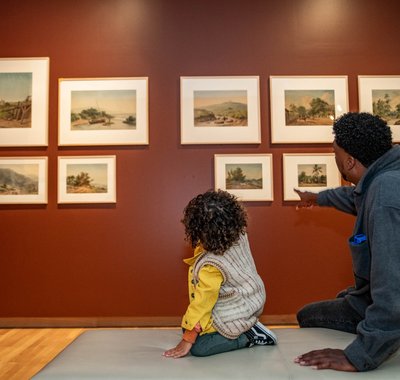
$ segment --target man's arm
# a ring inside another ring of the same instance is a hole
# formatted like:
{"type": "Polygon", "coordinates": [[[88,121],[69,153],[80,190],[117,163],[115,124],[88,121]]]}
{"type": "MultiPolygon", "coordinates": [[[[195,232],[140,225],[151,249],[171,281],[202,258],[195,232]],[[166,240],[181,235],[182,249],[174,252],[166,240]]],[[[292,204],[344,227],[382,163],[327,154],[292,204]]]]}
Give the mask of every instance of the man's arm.
{"type": "Polygon", "coordinates": [[[295,188],[294,191],[300,196],[300,201],[296,207],[297,211],[299,209],[305,208],[309,209],[315,206],[319,206],[334,207],[340,211],[354,215],[358,214],[357,213],[354,202],[354,186],[343,186],[334,189],[330,189],[315,193],[307,191],[301,191],[295,188]]]}
{"type": "Polygon", "coordinates": [[[315,193],[307,191],[301,191],[297,189],[293,190],[298,194],[300,198],[300,202],[299,202],[296,207],[296,211],[302,208],[311,208],[317,205],[317,201],[318,193],[315,193]]]}

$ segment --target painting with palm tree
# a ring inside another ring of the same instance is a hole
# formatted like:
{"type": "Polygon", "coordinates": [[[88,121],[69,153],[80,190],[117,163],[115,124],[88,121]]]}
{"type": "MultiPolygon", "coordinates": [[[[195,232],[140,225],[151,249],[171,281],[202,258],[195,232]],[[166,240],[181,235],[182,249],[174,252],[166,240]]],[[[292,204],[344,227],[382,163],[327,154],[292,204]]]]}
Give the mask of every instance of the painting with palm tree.
{"type": "Polygon", "coordinates": [[[298,178],[298,187],[327,187],[327,169],[326,164],[320,164],[317,163],[313,164],[297,164],[298,178]]]}

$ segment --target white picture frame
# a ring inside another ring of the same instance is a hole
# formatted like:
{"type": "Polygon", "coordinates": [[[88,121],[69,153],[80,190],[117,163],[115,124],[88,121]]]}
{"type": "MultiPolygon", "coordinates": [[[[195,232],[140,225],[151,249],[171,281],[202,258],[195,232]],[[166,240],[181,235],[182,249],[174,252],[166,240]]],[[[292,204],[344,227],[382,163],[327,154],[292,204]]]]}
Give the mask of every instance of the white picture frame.
{"type": "Polygon", "coordinates": [[[223,77],[181,77],[180,81],[181,87],[181,144],[261,144],[259,80],[259,76],[239,76],[223,77]]]}
{"type": "Polygon", "coordinates": [[[317,193],[320,191],[341,186],[341,175],[336,165],[335,157],[335,153],[283,153],[283,199],[286,201],[299,201],[300,199],[294,189],[298,189],[304,191],[309,191],[317,193]]]}
{"type": "Polygon", "coordinates": [[[0,157],[0,204],[47,204],[48,182],[48,158],[39,156],[37,157],[0,157]]]}
{"type": "Polygon", "coordinates": [[[59,146],[126,145],[149,145],[148,116],[148,77],[133,78],[91,78],[73,79],[59,78],[59,129],[58,142],[59,146]]]}
{"type": "Polygon", "coordinates": [[[0,58],[0,147],[36,146],[37,147],[48,145],[48,112],[49,90],[49,58],[45,57],[41,58],[0,58]]]}
{"type": "Polygon", "coordinates": [[[214,154],[214,161],[215,190],[219,189],[227,191],[238,197],[242,201],[273,201],[273,177],[272,154],[214,154]]]}
{"type": "Polygon", "coordinates": [[[340,76],[270,76],[271,133],[271,142],[275,144],[316,143],[333,143],[332,125],[335,119],[348,111],[348,79],[346,75],[340,76]]]}
{"type": "Polygon", "coordinates": [[[382,117],[389,125],[392,131],[393,142],[400,142],[400,75],[383,75],[379,76],[369,75],[358,75],[359,106],[360,112],[368,112],[382,117]],[[395,110],[397,106],[399,106],[399,111],[395,110]],[[381,103],[381,108],[378,103],[381,103]]]}
{"type": "Polygon", "coordinates": [[[116,203],[116,156],[58,156],[58,203],[116,203]]]}

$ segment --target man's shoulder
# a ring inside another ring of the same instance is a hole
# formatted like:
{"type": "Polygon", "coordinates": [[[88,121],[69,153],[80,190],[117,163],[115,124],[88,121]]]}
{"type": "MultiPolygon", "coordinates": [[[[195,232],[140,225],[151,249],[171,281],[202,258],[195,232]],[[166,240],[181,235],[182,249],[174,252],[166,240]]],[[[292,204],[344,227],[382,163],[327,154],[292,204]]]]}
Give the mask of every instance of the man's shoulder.
{"type": "Polygon", "coordinates": [[[374,197],[374,202],[377,205],[400,208],[400,198],[399,194],[400,188],[400,170],[389,170],[383,172],[376,176],[370,185],[369,190],[370,195],[374,197]]]}

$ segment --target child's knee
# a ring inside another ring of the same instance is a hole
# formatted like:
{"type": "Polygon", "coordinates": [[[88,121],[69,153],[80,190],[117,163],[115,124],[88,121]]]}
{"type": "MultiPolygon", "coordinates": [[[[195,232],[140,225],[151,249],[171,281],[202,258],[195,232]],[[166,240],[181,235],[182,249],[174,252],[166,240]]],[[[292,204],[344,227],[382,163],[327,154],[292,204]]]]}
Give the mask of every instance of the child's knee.
{"type": "Polygon", "coordinates": [[[191,349],[190,352],[192,356],[199,357],[204,357],[209,355],[203,350],[199,347],[199,345],[194,344],[191,349]]]}

